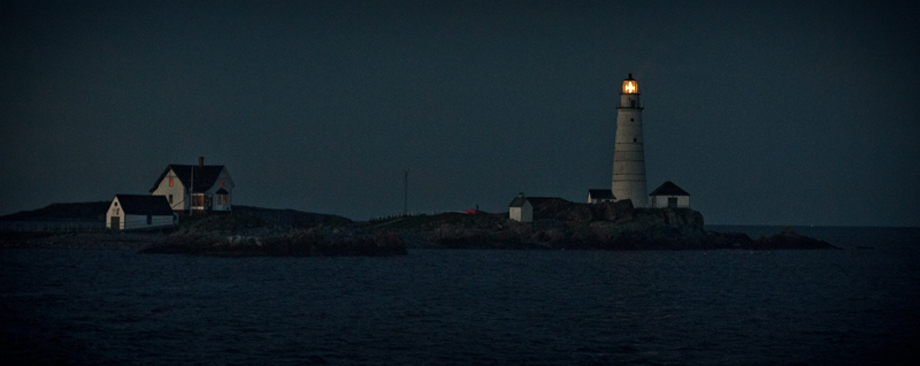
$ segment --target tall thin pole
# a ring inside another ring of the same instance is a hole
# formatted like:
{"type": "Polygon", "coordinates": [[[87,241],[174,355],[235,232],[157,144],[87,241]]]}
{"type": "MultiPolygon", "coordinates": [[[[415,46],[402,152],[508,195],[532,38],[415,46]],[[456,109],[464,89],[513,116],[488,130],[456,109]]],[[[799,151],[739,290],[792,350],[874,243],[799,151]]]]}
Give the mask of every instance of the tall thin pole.
{"type": "Polygon", "coordinates": [[[193,197],[194,189],[193,190],[194,184],[194,166],[192,166],[190,172],[191,174],[189,192],[189,216],[192,216],[193,214],[194,201],[193,197]]]}
{"type": "Polygon", "coordinates": [[[403,215],[406,216],[408,215],[407,205],[408,199],[408,170],[404,170],[404,206],[403,215]]]}

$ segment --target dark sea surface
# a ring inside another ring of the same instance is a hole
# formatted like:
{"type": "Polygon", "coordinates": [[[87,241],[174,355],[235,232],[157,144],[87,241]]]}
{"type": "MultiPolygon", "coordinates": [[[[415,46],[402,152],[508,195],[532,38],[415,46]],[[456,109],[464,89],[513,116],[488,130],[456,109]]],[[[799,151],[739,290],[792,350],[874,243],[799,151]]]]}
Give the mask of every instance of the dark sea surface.
{"type": "MultiPolygon", "coordinates": [[[[563,251],[411,250],[408,256],[387,258],[222,258],[135,254],[130,251],[40,249],[0,249],[0,309],[2,358],[15,364],[210,365],[507,365],[806,365],[917,364],[920,350],[920,228],[868,228],[796,227],[797,232],[826,240],[844,250],[768,251],[563,251]]],[[[751,233],[753,237],[777,233],[777,227],[712,227],[719,230],[751,233]]]]}

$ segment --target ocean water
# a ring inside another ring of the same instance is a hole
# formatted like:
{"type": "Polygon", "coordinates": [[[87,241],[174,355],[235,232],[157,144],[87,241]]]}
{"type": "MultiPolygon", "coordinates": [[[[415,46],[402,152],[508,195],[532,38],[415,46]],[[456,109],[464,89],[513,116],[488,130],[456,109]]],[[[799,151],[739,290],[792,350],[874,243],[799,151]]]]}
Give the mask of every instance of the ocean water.
{"type": "MultiPolygon", "coordinates": [[[[844,250],[812,251],[641,251],[633,252],[565,251],[413,250],[407,256],[390,258],[218,258],[138,254],[128,251],[0,249],[0,356],[17,364],[182,365],[492,365],[807,365],[916,364],[920,355],[920,228],[800,228],[796,231],[832,242],[844,250]]],[[[757,235],[776,233],[777,227],[718,227],[757,235]]]]}

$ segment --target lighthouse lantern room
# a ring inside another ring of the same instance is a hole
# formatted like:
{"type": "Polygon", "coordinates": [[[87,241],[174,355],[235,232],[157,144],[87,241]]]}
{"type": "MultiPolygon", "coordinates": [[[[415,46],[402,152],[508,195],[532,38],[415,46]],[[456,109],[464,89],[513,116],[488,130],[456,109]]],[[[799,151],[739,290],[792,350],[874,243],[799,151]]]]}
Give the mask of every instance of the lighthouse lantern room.
{"type": "Polygon", "coordinates": [[[633,79],[631,74],[629,74],[629,77],[623,81],[623,88],[622,93],[627,94],[638,94],[638,86],[636,80],[633,79]]]}

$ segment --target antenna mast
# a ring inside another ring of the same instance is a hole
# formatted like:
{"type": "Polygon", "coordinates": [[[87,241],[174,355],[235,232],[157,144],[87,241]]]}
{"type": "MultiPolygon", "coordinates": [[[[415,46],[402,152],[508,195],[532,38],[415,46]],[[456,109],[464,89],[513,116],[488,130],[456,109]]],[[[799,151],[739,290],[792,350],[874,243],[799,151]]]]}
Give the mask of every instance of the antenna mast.
{"type": "Polygon", "coordinates": [[[407,168],[404,172],[404,203],[403,216],[408,216],[407,204],[408,198],[408,172],[407,168]]]}
{"type": "Polygon", "coordinates": [[[194,184],[194,166],[191,166],[191,176],[190,180],[191,180],[189,188],[189,194],[188,196],[190,201],[189,202],[189,216],[192,216],[193,214],[194,201],[193,197],[194,189],[193,190],[194,184]]]}

